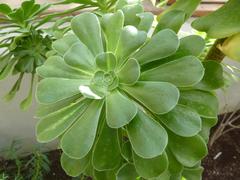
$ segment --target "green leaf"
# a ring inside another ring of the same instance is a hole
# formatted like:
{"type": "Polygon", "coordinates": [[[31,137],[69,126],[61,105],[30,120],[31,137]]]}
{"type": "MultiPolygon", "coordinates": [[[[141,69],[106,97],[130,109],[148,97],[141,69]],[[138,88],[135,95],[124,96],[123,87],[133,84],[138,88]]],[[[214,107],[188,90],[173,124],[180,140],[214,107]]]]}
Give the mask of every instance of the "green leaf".
{"type": "Polygon", "coordinates": [[[218,101],[216,96],[209,92],[198,90],[184,90],[186,91],[181,91],[180,96],[179,103],[190,107],[197,111],[200,116],[208,118],[214,118],[217,116],[218,112],[218,101]]]}
{"type": "Polygon", "coordinates": [[[204,16],[195,20],[192,24],[193,28],[197,29],[199,31],[203,31],[207,33],[209,37],[214,38],[225,38],[240,32],[240,23],[239,25],[240,17],[240,13],[239,9],[240,7],[239,0],[229,0],[224,6],[206,16],[204,16]]]}
{"type": "Polygon", "coordinates": [[[205,47],[205,40],[201,37],[197,35],[190,35],[185,37],[184,37],[180,39],[180,44],[179,48],[176,53],[172,56],[169,58],[174,59],[182,57],[191,55],[196,57],[200,55],[204,49],[205,47]]]}
{"type": "Polygon", "coordinates": [[[23,8],[24,14],[25,19],[27,19],[31,17],[36,13],[34,12],[36,12],[42,7],[38,4],[35,4],[35,0],[32,0],[28,1],[24,1],[21,6],[22,10],[23,8]]]}
{"type": "Polygon", "coordinates": [[[52,45],[53,49],[57,51],[59,55],[63,56],[70,48],[72,45],[79,42],[79,40],[76,35],[70,34],[65,35],[64,37],[53,42],[52,45]]]}
{"type": "Polygon", "coordinates": [[[115,180],[116,178],[116,176],[114,171],[99,171],[95,170],[94,173],[94,178],[96,178],[96,180],[115,180]]]}
{"type": "Polygon", "coordinates": [[[166,153],[164,152],[163,154],[154,158],[149,159],[145,159],[141,157],[140,157],[134,153],[133,157],[134,161],[134,164],[136,168],[136,170],[140,176],[147,179],[150,178],[156,177],[158,176],[165,171],[168,167],[168,159],[166,153]]]}
{"type": "Polygon", "coordinates": [[[176,33],[178,33],[182,25],[185,21],[185,19],[186,15],[184,11],[180,10],[173,10],[159,16],[158,21],[157,27],[155,29],[154,33],[156,33],[164,29],[168,29],[167,28],[171,29],[176,33]]]}
{"type": "Polygon", "coordinates": [[[129,162],[133,162],[132,151],[132,149],[130,141],[127,141],[123,143],[122,146],[121,152],[124,159],[129,162]]]}
{"type": "Polygon", "coordinates": [[[12,11],[11,9],[7,4],[1,3],[0,6],[0,13],[7,15],[8,14],[12,11]]]}
{"type": "Polygon", "coordinates": [[[150,117],[141,111],[139,109],[138,113],[133,120],[128,126],[127,124],[127,132],[134,151],[137,155],[143,158],[153,158],[162,154],[164,151],[168,142],[168,138],[167,134],[165,130],[160,124],[150,117]]]}
{"type": "Polygon", "coordinates": [[[95,57],[98,54],[103,52],[103,45],[102,41],[100,24],[98,19],[96,15],[92,13],[86,12],[83,13],[77,16],[72,19],[71,26],[73,31],[78,37],[90,50],[95,57]]]}
{"type": "Polygon", "coordinates": [[[69,157],[73,158],[80,159],[86,156],[91,149],[93,145],[98,125],[99,119],[101,112],[103,104],[103,101],[99,101],[95,100],[90,104],[86,110],[78,120],[74,124],[63,136],[61,140],[61,147],[64,153],[68,155],[69,157]]]}
{"type": "Polygon", "coordinates": [[[138,175],[134,166],[135,165],[129,164],[125,164],[118,170],[117,175],[117,176],[116,180],[135,180],[138,176],[138,175]]]}
{"type": "Polygon", "coordinates": [[[142,71],[145,71],[152,68],[155,68],[165,63],[173,61],[177,59],[182,58],[186,56],[199,56],[202,51],[204,50],[205,44],[205,40],[199,36],[197,35],[191,35],[180,39],[180,45],[177,51],[172,55],[163,59],[157,60],[145,65],[142,67],[142,71]]]}
{"type": "Polygon", "coordinates": [[[154,21],[154,15],[152,13],[148,12],[142,12],[144,13],[140,13],[135,16],[138,16],[140,19],[140,21],[137,27],[137,29],[143,31],[147,32],[151,29],[153,21],[154,21]]]}
{"type": "Polygon", "coordinates": [[[110,52],[103,52],[105,53],[98,54],[95,59],[96,64],[99,69],[105,71],[105,72],[112,71],[115,69],[117,62],[116,58],[114,54],[110,52]]]}
{"type": "Polygon", "coordinates": [[[119,165],[121,158],[120,149],[118,141],[118,134],[117,129],[113,129],[108,127],[106,123],[104,121],[104,126],[100,135],[98,138],[98,139],[94,148],[93,153],[92,162],[95,169],[99,171],[113,170],[114,169],[119,165]]]}
{"type": "MultiPolygon", "coordinates": [[[[149,180],[175,180],[174,178],[172,179],[170,172],[167,170],[165,171],[161,174],[161,175],[157,177],[151,178],[149,180]]],[[[179,179],[175,179],[177,180],[179,180],[179,179]]]]}
{"type": "Polygon", "coordinates": [[[78,99],[82,97],[81,94],[76,94],[78,95],[72,96],[70,97],[62,100],[55,103],[47,104],[38,104],[35,116],[38,118],[42,118],[47,116],[48,115],[65,107],[66,106],[67,106],[73,102],[74,102],[78,99]]]}
{"type": "Polygon", "coordinates": [[[171,175],[171,176],[176,177],[180,176],[180,178],[183,170],[183,165],[179,162],[177,160],[169,149],[167,149],[167,155],[169,164],[168,169],[171,175]]]}
{"type": "Polygon", "coordinates": [[[132,86],[123,86],[122,88],[128,92],[128,93],[153,112],[157,114],[163,114],[168,112],[172,110],[177,104],[179,97],[179,92],[177,88],[173,85],[169,83],[163,82],[151,82],[141,81],[132,86]]]}
{"type": "Polygon", "coordinates": [[[206,142],[208,142],[211,128],[217,124],[218,118],[202,118],[202,129],[199,134],[205,141],[206,142]]]}
{"type": "Polygon", "coordinates": [[[103,30],[105,34],[105,38],[107,42],[107,51],[114,52],[115,52],[118,44],[120,35],[123,27],[124,21],[124,16],[122,11],[120,10],[116,11],[118,12],[113,13],[109,13],[102,16],[102,20],[101,22],[103,30]]]}
{"type": "Polygon", "coordinates": [[[32,103],[33,89],[35,74],[32,74],[31,83],[29,91],[27,97],[20,103],[20,107],[22,110],[26,110],[30,107],[32,103]]]}
{"type": "Polygon", "coordinates": [[[204,169],[202,168],[204,167],[198,166],[200,167],[192,168],[184,168],[183,175],[186,179],[197,180],[202,180],[202,174],[204,169]]]}
{"type": "Polygon", "coordinates": [[[199,131],[200,133],[201,127],[201,119],[199,115],[193,110],[190,108],[186,106],[181,105],[177,105],[173,110],[166,114],[162,115],[158,115],[158,117],[161,121],[163,123],[174,133],[180,136],[186,137],[190,137],[198,134],[199,131]]]}
{"type": "Polygon", "coordinates": [[[50,56],[52,57],[48,58],[46,62],[41,66],[36,69],[38,75],[44,78],[58,78],[77,79],[90,79],[90,76],[82,71],[79,70],[70,66],[68,66],[60,56],[50,56]]]}
{"type": "Polygon", "coordinates": [[[157,67],[153,69],[151,69],[142,73],[141,76],[140,80],[147,81],[158,81],[169,82],[179,87],[184,87],[191,86],[199,82],[200,82],[203,77],[204,73],[204,68],[200,60],[193,56],[185,56],[185,57],[166,63],[157,67]]]}
{"type": "Polygon", "coordinates": [[[71,104],[45,117],[39,121],[36,127],[37,139],[39,142],[44,143],[49,142],[55,139],[65,132],[84,112],[91,101],[89,100],[78,100],[78,101],[71,104]]]}
{"type": "Polygon", "coordinates": [[[64,55],[64,59],[66,63],[73,67],[76,67],[82,70],[82,71],[89,72],[94,71],[95,65],[94,61],[95,63],[94,57],[90,51],[89,51],[88,47],[84,45],[84,44],[79,41],[80,42],[76,43],[73,45],[71,47],[64,55]]]}
{"type": "Polygon", "coordinates": [[[198,135],[191,137],[182,137],[175,135],[173,135],[172,132],[169,136],[170,140],[169,141],[169,146],[171,151],[175,157],[179,162],[185,166],[189,167],[193,167],[194,166],[203,158],[207,155],[207,147],[203,139],[198,135]]]}
{"type": "Polygon", "coordinates": [[[177,36],[174,31],[173,31],[169,29],[166,29],[159,32],[152,37],[140,50],[133,55],[133,58],[137,59],[141,65],[144,64],[157,60],[162,59],[171,55],[176,52],[179,46],[179,41],[177,36]]]}
{"type": "Polygon", "coordinates": [[[220,88],[224,85],[223,69],[221,65],[221,64],[215,61],[204,61],[203,64],[205,71],[204,76],[200,83],[199,82],[196,86],[195,84],[195,88],[205,90],[214,90],[220,88]]]}
{"type": "Polygon", "coordinates": [[[62,153],[61,158],[61,165],[64,170],[65,171],[67,175],[74,177],[76,177],[80,175],[87,167],[90,161],[90,155],[88,155],[84,157],[81,159],[73,159],[67,156],[66,154],[62,153]]]}
{"type": "Polygon", "coordinates": [[[118,60],[118,67],[120,67],[123,63],[124,65],[125,60],[141,46],[142,46],[144,42],[145,42],[147,37],[147,33],[143,31],[139,31],[133,26],[125,26],[122,30],[120,37],[119,44],[116,52],[116,56],[118,60]]]}
{"type": "Polygon", "coordinates": [[[137,112],[137,108],[133,101],[129,99],[122,94],[117,90],[113,91],[106,97],[106,121],[109,127],[114,128],[119,128],[127,124],[133,119],[137,112]]]}
{"type": "Polygon", "coordinates": [[[137,60],[135,59],[129,59],[122,67],[119,71],[118,73],[118,77],[121,84],[127,84],[132,85],[136,83],[140,76],[140,66],[137,60]]]}
{"type": "Polygon", "coordinates": [[[139,17],[135,14],[143,13],[144,11],[143,6],[140,4],[131,4],[133,5],[128,5],[123,7],[122,10],[124,14],[125,20],[124,25],[132,25],[136,27],[138,27],[138,25],[140,21],[139,17]]]}
{"type": "Polygon", "coordinates": [[[15,59],[11,59],[8,63],[0,72],[0,80],[5,79],[11,71],[12,70],[15,63],[16,62],[15,59]]]}
{"type": "Polygon", "coordinates": [[[38,83],[36,96],[37,100],[40,104],[47,104],[54,103],[63,99],[68,98],[77,94],[80,94],[79,87],[81,85],[83,85],[89,83],[87,80],[74,79],[54,78],[47,78],[42,80],[38,83]],[[66,85],[67,83],[67,87],[66,85]]]}
{"type": "Polygon", "coordinates": [[[184,11],[186,15],[185,20],[187,20],[193,13],[198,6],[200,4],[201,0],[179,0],[177,1],[166,10],[165,10],[163,14],[164,14],[170,11],[175,10],[180,10],[184,11]]]}

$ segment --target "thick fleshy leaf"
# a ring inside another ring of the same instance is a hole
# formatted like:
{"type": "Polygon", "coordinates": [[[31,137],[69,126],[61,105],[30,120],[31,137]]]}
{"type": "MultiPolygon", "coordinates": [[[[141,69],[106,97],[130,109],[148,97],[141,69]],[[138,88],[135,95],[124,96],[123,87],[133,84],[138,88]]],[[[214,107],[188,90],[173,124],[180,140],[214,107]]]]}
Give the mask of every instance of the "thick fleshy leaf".
{"type": "Polygon", "coordinates": [[[108,127],[108,126],[104,121],[104,125],[101,133],[100,136],[99,136],[95,146],[93,152],[92,162],[95,169],[100,171],[111,170],[115,169],[119,164],[121,159],[120,149],[118,141],[118,134],[117,129],[113,129],[108,127]]]}
{"type": "Polygon", "coordinates": [[[240,32],[240,23],[239,25],[240,17],[240,13],[239,9],[240,7],[239,0],[229,0],[224,6],[206,16],[204,16],[195,20],[192,24],[193,28],[197,29],[199,31],[203,31],[207,33],[209,37],[214,38],[225,38],[240,32]]]}
{"type": "Polygon", "coordinates": [[[81,94],[76,94],[78,95],[72,96],[70,97],[62,100],[55,103],[47,104],[38,104],[35,116],[38,118],[42,118],[47,116],[48,115],[57,111],[60,110],[66,106],[67,106],[73,102],[76,102],[76,100],[81,98],[82,97],[81,94]]]}
{"type": "Polygon", "coordinates": [[[180,39],[180,45],[176,53],[170,57],[169,58],[173,60],[178,58],[191,55],[194,56],[199,56],[204,49],[205,45],[205,40],[201,37],[197,35],[190,35],[185,37],[184,37],[180,39]]]}
{"type": "Polygon", "coordinates": [[[138,25],[137,29],[147,32],[151,29],[153,21],[154,21],[154,15],[152,13],[148,12],[144,12],[136,15],[140,18],[140,21],[138,25]]]}
{"type": "Polygon", "coordinates": [[[195,88],[205,90],[214,90],[222,87],[224,84],[223,70],[222,65],[215,61],[204,61],[203,64],[205,71],[204,76],[200,83],[198,83],[195,87],[195,88]]]}
{"type": "Polygon", "coordinates": [[[172,55],[163,59],[162,59],[155,61],[154,61],[143,66],[141,70],[144,71],[148,70],[149,69],[155,68],[165,63],[176,60],[177,59],[182,58],[186,56],[199,56],[202,51],[204,50],[205,44],[205,40],[199,36],[197,35],[191,35],[180,39],[180,45],[177,51],[172,55]]]}
{"type": "Polygon", "coordinates": [[[168,169],[171,174],[172,177],[179,177],[180,175],[180,178],[183,170],[183,165],[179,162],[177,160],[169,149],[167,149],[167,155],[169,164],[168,169]]]}
{"type": "Polygon", "coordinates": [[[171,55],[176,52],[179,46],[179,41],[177,36],[174,31],[173,31],[169,29],[166,29],[159,32],[152,37],[137,53],[133,55],[134,58],[138,60],[141,65],[144,64],[157,60],[167,57],[171,55]]]}
{"type": "Polygon", "coordinates": [[[115,171],[96,171],[95,169],[94,174],[94,179],[97,180],[115,180],[116,178],[115,171]]]}
{"type": "Polygon", "coordinates": [[[168,135],[170,139],[169,142],[169,146],[171,151],[178,161],[182,164],[187,167],[192,167],[196,165],[201,159],[207,155],[207,147],[203,139],[198,135],[191,137],[182,137],[175,135],[172,134],[172,133],[168,135]]]}
{"type": "Polygon", "coordinates": [[[95,61],[98,68],[106,72],[111,71],[113,71],[115,69],[117,62],[116,58],[114,54],[110,52],[104,52],[106,53],[102,53],[98,55],[97,54],[95,61]]]}
{"type": "Polygon", "coordinates": [[[125,164],[118,170],[117,175],[117,176],[116,180],[134,180],[140,175],[138,175],[134,166],[135,165],[129,164],[125,164]]]}
{"type": "Polygon", "coordinates": [[[160,66],[153,69],[151,69],[142,73],[140,80],[147,81],[156,81],[169,82],[179,87],[182,87],[191,86],[199,82],[200,82],[203,77],[204,73],[204,68],[200,60],[193,56],[186,56],[184,57],[164,64],[160,66]]]}
{"type": "Polygon", "coordinates": [[[71,24],[72,29],[74,32],[83,43],[87,46],[94,56],[95,56],[98,54],[103,52],[103,45],[102,41],[100,24],[98,18],[95,14],[87,12],[85,12],[73,18],[71,24]]]}
{"type": "Polygon", "coordinates": [[[216,96],[209,92],[198,90],[188,90],[184,91],[181,91],[180,96],[179,103],[190,107],[191,108],[197,111],[200,116],[208,118],[214,118],[217,116],[218,112],[218,101],[216,96]]]}
{"type": "Polygon", "coordinates": [[[90,79],[91,77],[87,74],[82,71],[80,71],[67,65],[64,61],[60,56],[50,56],[52,57],[48,58],[46,62],[41,66],[37,68],[37,74],[42,77],[45,78],[55,78],[60,77],[58,78],[76,79],[90,79]]]}
{"type": "Polygon", "coordinates": [[[63,150],[63,152],[72,158],[80,159],[86,156],[90,150],[94,142],[95,137],[98,125],[98,123],[102,108],[103,104],[103,101],[99,101],[95,100],[90,104],[86,110],[73,126],[64,134],[61,140],[61,147],[63,150]]]}
{"type": "Polygon", "coordinates": [[[177,104],[179,97],[179,92],[177,88],[173,85],[169,83],[163,82],[149,82],[141,81],[132,86],[123,86],[124,91],[125,90],[132,96],[139,101],[145,106],[155,113],[158,114],[163,114],[168,112],[172,110],[177,104]]]}
{"type": "Polygon", "coordinates": [[[211,128],[217,124],[218,119],[216,118],[202,118],[202,129],[199,134],[205,141],[206,142],[208,142],[211,128]]]}
{"type": "Polygon", "coordinates": [[[36,128],[37,136],[38,141],[44,143],[54,140],[67,130],[75,121],[86,109],[89,104],[90,104],[90,100],[81,100],[66,106],[66,107],[47,116],[39,121],[36,128]]]}
{"type": "MultiPolygon", "coordinates": [[[[157,177],[151,178],[148,180],[175,180],[175,179],[170,179],[172,178],[170,172],[167,170],[165,170],[161,175],[157,177]]],[[[181,179],[177,179],[176,180],[180,180],[181,179]]]]}
{"type": "Polygon", "coordinates": [[[161,121],[163,123],[174,133],[180,136],[189,137],[196,135],[201,129],[201,119],[200,117],[195,111],[190,108],[186,106],[181,105],[177,105],[173,110],[166,114],[162,115],[158,115],[158,117],[161,121]]]}
{"type": "Polygon", "coordinates": [[[185,21],[185,17],[186,15],[184,11],[180,10],[173,10],[159,16],[158,21],[157,27],[155,29],[154,33],[156,33],[162,30],[167,28],[171,29],[175,32],[178,33],[182,25],[185,21]]]}
{"type": "Polygon", "coordinates": [[[107,42],[107,51],[114,52],[115,52],[116,49],[119,41],[119,39],[124,22],[124,16],[122,11],[120,10],[114,13],[110,13],[103,15],[101,23],[103,28],[103,30],[105,34],[105,38],[107,42]]]}
{"type": "Polygon", "coordinates": [[[202,174],[204,169],[202,168],[204,167],[198,166],[200,167],[188,168],[184,168],[183,174],[182,174],[184,178],[191,180],[189,179],[194,180],[202,180],[202,174]]]}
{"type": "Polygon", "coordinates": [[[198,6],[200,4],[201,0],[179,0],[177,1],[166,10],[163,12],[166,13],[173,10],[180,10],[184,11],[186,15],[185,20],[187,20],[193,13],[198,6]]]}
{"type": "Polygon", "coordinates": [[[138,25],[140,21],[139,17],[135,14],[143,13],[144,11],[143,6],[140,4],[131,4],[133,5],[128,5],[123,7],[122,10],[124,14],[125,20],[124,25],[132,25],[136,27],[138,27],[138,25]]]}
{"type": "Polygon", "coordinates": [[[123,66],[119,71],[118,74],[118,76],[120,83],[125,84],[131,84],[129,85],[136,83],[140,76],[140,66],[137,60],[135,59],[129,59],[123,66]]]}
{"type": "Polygon", "coordinates": [[[42,80],[38,83],[36,96],[37,100],[40,104],[47,104],[54,103],[63,99],[68,98],[77,94],[80,94],[79,90],[79,86],[81,85],[88,84],[88,80],[73,79],[55,78],[47,78],[42,80]],[[67,87],[66,85],[67,83],[67,87]]]}
{"type": "Polygon", "coordinates": [[[168,142],[168,138],[167,133],[163,127],[160,124],[150,117],[143,112],[139,110],[138,113],[133,120],[128,126],[127,124],[127,132],[134,151],[137,155],[143,158],[153,158],[158,156],[163,153],[165,149],[168,142]]]}
{"type": "Polygon", "coordinates": [[[114,128],[119,128],[127,124],[133,119],[137,112],[137,108],[133,101],[129,99],[122,94],[117,90],[116,90],[112,92],[106,97],[106,121],[109,127],[114,128]]]}
{"type": "Polygon", "coordinates": [[[133,26],[125,26],[122,30],[120,37],[119,44],[117,49],[116,56],[118,60],[118,67],[119,67],[125,62],[126,58],[130,56],[133,53],[141,46],[143,45],[147,38],[147,33],[143,31],[140,31],[133,26]]]}
{"type": "Polygon", "coordinates": [[[58,54],[63,56],[70,48],[72,45],[78,42],[79,42],[79,40],[76,35],[70,34],[65,35],[62,39],[59,39],[53,42],[52,46],[54,50],[55,50],[59,53],[58,54]]]}
{"type": "Polygon", "coordinates": [[[61,165],[64,170],[65,171],[67,175],[74,177],[76,177],[80,175],[80,174],[84,172],[84,171],[87,167],[90,161],[90,155],[88,155],[81,159],[73,159],[67,156],[66,154],[62,153],[61,158],[61,165]]]}
{"type": "Polygon", "coordinates": [[[64,55],[64,59],[66,63],[73,67],[81,69],[81,70],[86,72],[87,71],[93,71],[95,66],[95,63],[94,58],[92,54],[89,50],[84,44],[79,41],[80,42],[76,43],[73,45],[71,47],[64,55]]]}
{"type": "Polygon", "coordinates": [[[134,164],[136,168],[136,170],[140,176],[147,179],[150,178],[156,177],[158,176],[165,171],[168,167],[168,159],[166,153],[164,152],[163,154],[154,158],[149,159],[145,159],[141,157],[140,157],[134,153],[133,157],[134,161],[134,164]]]}
{"type": "Polygon", "coordinates": [[[123,143],[122,146],[121,152],[124,159],[129,162],[133,162],[132,151],[132,149],[130,141],[127,141],[123,143]]]}

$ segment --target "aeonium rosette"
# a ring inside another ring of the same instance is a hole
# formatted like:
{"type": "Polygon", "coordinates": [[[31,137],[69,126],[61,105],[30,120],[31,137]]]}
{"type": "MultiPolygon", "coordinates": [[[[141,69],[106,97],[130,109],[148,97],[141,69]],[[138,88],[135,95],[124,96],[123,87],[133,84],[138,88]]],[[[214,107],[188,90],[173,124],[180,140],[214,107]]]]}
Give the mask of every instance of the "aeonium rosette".
{"type": "Polygon", "coordinates": [[[48,58],[44,65],[38,68],[36,73],[43,78],[39,83],[36,94],[39,104],[37,115],[41,120],[37,126],[37,137],[40,142],[47,142],[60,138],[60,146],[63,151],[61,159],[61,163],[65,171],[72,176],[77,176],[82,173],[93,176],[97,179],[121,179],[124,175],[128,179],[133,179],[140,176],[147,179],[160,176],[181,176],[182,172],[188,168],[199,168],[199,162],[207,153],[206,143],[201,136],[205,137],[207,131],[215,122],[217,110],[217,101],[214,95],[207,91],[210,85],[204,75],[204,71],[210,64],[204,64],[194,56],[200,53],[204,45],[201,38],[194,36],[190,36],[179,40],[176,34],[171,29],[165,29],[154,33],[152,37],[148,37],[148,28],[140,28],[143,21],[149,26],[153,20],[149,13],[142,16],[136,24],[132,25],[126,18],[129,14],[126,8],[113,13],[109,13],[99,17],[92,13],[87,12],[74,17],[71,23],[72,31],[53,43],[53,47],[57,54],[48,58]],[[192,51],[188,43],[196,43],[196,47],[192,51]],[[206,119],[204,123],[205,131],[202,131],[203,119],[206,119]]]}

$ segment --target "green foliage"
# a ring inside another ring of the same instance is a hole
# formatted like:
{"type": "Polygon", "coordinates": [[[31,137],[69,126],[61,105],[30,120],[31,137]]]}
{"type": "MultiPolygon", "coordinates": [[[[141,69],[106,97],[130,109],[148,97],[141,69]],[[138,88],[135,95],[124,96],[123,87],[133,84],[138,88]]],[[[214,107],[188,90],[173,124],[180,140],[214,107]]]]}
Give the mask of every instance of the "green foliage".
{"type": "MultiPolygon", "coordinates": [[[[85,12],[73,18],[71,22],[71,31],[53,43],[54,52],[42,66],[37,68],[37,74],[43,79],[38,83],[36,96],[39,104],[37,116],[41,119],[37,126],[37,139],[41,142],[47,142],[60,138],[60,146],[63,151],[61,159],[62,166],[68,175],[77,177],[81,174],[93,176],[97,179],[119,179],[123,180],[140,178],[165,179],[186,177],[187,178],[200,179],[202,170],[198,163],[207,154],[206,135],[214,124],[205,122],[207,118],[212,119],[217,118],[218,102],[213,90],[222,87],[222,67],[218,63],[202,62],[197,58],[204,48],[204,40],[196,36],[190,36],[179,40],[175,32],[169,29],[156,31],[151,37],[149,31],[154,15],[143,14],[143,7],[139,4],[128,5],[124,4],[119,4],[114,12],[97,16],[93,13],[85,12]],[[214,69],[213,73],[208,70],[214,69]]],[[[187,13],[191,14],[192,10],[188,9],[187,13]]]]}
{"type": "Polygon", "coordinates": [[[169,28],[173,30],[177,33],[180,29],[184,22],[186,22],[188,18],[192,15],[194,11],[197,7],[200,4],[201,0],[178,0],[172,5],[168,8],[162,13],[158,16],[158,24],[155,30],[155,32],[157,32],[163,29],[168,28],[169,28]]]}
{"type": "Polygon", "coordinates": [[[18,180],[31,180],[42,180],[44,179],[44,175],[48,173],[50,170],[50,162],[47,156],[47,154],[42,153],[40,148],[36,148],[31,155],[20,157],[21,153],[21,146],[20,141],[13,141],[10,146],[10,147],[3,150],[2,153],[5,154],[5,158],[9,165],[3,166],[5,165],[0,165],[0,179],[3,180],[13,179],[18,180]]]}
{"type": "Polygon", "coordinates": [[[238,0],[229,0],[224,6],[206,16],[196,19],[192,24],[193,28],[197,29],[197,30],[206,32],[208,36],[208,37],[212,38],[219,39],[225,38],[222,44],[217,45],[220,50],[227,56],[234,60],[239,61],[240,61],[239,47],[240,41],[240,27],[239,23],[240,19],[240,5],[238,0]]]}
{"type": "Polygon", "coordinates": [[[240,27],[239,23],[240,19],[240,10],[239,12],[240,5],[238,0],[229,0],[224,6],[206,16],[196,19],[192,24],[193,28],[194,28],[200,31],[203,31],[207,33],[209,37],[214,38],[225,38],[233,35],[240,32],[240,27]]]}

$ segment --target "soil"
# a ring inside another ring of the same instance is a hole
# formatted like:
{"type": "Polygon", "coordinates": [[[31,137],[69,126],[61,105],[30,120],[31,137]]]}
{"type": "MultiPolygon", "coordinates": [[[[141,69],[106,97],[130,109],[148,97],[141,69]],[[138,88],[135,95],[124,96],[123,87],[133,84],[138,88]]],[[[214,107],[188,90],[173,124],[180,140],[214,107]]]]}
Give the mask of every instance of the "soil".
{"type": "Polygon", "coordinates": [[[233,131],[226,134],[218,139],[209,150],[209,152],[208,156],[204,159],[202,164],[204,168],[203,179],[204,180],[240,180],[240,129],[237,129],[233,131]]]}

